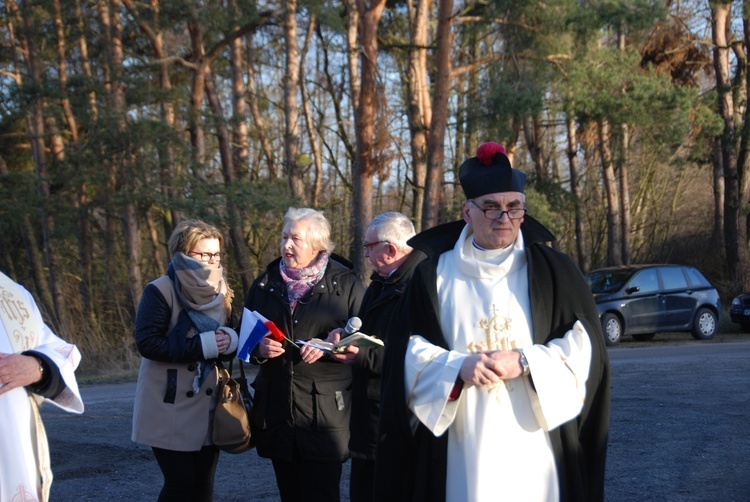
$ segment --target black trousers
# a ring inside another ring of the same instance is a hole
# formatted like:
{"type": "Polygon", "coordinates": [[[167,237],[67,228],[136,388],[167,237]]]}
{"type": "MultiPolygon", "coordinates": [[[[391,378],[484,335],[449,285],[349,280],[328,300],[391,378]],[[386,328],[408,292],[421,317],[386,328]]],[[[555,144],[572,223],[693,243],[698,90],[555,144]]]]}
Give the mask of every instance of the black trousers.
{"type": "Polygon", "coordinates": [[[342,462],[317,462],[301,460],[296,458],[292,462],[281,460],[273,459],[272,462],[282,502],[340,502],[340,481],[342,470],[342,462]]]}
{"type": "Polygon", "coordinates": [[[352,458],[351,462],[350,485],[350,502],[374,502],[374,478],[375,460],[369,460],[352,458]]]}
{"type": "Polygon", "coordinates": [[[213,498],[213,492],[214,478],[219,456],[219,450],[214,446],[204,446],[200,451],[186,452],[169,450],[153,447],[153,451],[164,477],[164,484],[158,499],[159,502],[211,502],[213,498]]]}

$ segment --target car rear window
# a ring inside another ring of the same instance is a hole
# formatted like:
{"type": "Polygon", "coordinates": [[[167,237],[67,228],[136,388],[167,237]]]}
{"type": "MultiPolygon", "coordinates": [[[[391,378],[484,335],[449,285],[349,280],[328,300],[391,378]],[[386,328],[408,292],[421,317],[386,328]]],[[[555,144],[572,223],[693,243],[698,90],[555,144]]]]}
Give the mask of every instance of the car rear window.
{"type": "Polygon", "coordinates": [[[693,267],[685,267],[684,269],[688,277],[691,287],[711,287],[709,282],[698,270],[693,267]]]}
{"type": "Polygon", "coordinates": [[[661,267],[660,271],[665,290],[674,290],[687,289],[687,281],[681,267],[661,267]]]}

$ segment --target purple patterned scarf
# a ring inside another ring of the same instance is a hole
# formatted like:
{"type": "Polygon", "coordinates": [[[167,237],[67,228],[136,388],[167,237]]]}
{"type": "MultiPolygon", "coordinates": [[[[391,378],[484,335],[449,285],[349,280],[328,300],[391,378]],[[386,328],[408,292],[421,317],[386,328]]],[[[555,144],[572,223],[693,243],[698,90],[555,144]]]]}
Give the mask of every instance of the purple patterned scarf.
{"type": "Polygon", "coordinates": [[[282,259],[280,263],[280,272],[287,289],[287,296],[292,312],[299,300],[313,288],[322,278],[329,260],[329,254],[323,250],[320,254],[316,262],[309,267],[297,269],[291,269],[287,267],[282,259]]]}

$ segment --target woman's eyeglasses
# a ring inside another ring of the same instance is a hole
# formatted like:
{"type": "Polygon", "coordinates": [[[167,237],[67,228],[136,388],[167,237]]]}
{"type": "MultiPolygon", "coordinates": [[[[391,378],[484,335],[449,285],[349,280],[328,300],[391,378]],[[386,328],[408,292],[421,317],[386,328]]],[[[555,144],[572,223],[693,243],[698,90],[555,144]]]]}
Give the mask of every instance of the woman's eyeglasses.
{"type": "Polygon", "coordinates": [[[190,251],[188,254],[194,255],[198,256],[201,262],[208,262],[212,261],[219,262],[222,260],[224,252],[215,253],[199,252],[190,251]]]}

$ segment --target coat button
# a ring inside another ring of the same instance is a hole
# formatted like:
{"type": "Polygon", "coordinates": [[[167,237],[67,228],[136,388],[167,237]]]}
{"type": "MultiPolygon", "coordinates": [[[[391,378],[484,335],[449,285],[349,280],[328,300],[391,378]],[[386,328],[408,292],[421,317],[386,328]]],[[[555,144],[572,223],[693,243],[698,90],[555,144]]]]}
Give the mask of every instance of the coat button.
{"type": "Polygon", "coordinates": [[[196,365],[194,364],[189,364],[187,368],[189,372],[190,370],[191,372],[196,370],[196,365]]]}
{"type": "Polygon", "coordinates": [[[210,388],[206,390],[206,394],[207,396],[211,396],[213,392],[213,389],[210,388]]]}
{"type": "Polygon", "coordinates": [[[186,395],[188,398],[192,398],[194,396],[194,392],[191,390],[186,393],[186,395]]]}

